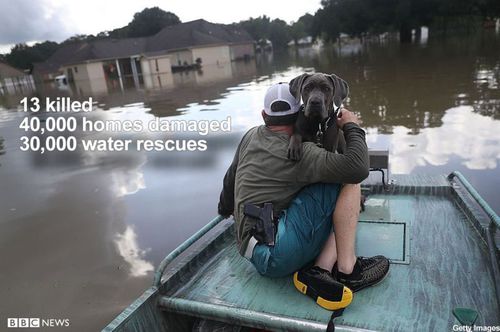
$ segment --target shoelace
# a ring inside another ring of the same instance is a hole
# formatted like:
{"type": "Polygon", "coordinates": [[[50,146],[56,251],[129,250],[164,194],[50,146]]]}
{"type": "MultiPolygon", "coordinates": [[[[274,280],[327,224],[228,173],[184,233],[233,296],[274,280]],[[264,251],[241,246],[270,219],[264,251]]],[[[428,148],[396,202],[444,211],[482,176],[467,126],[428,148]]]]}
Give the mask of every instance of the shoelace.
{"type": "MultiPolygon", "coordinates": [[[[360,279],[352,279],[354,275],[351,275],[349,279],[353,282],[361,282],[361,281],[373,278],[377,278],[384,274],[387,266],[383,260],[381,261],[377,256],[373,257],[368,257],[358,256],[356,262],[359,267],[360,271],[358,277],[360,279]]],[[[334,279],[338,279],[338,272],[334,267],[335,273],[334,279]]]]}
{"type": "Polygon", "coordinates": [[[368,258],[360,256],[357,259],[360,264],[361,267],[364,268],[372,265],[376,263],[376,259],[372,257],[370,258],[368,258]]]}
{"type": "Polygon", "coordinates": [[[387,264],[383,264],[384,260],[378,264],[376,259],[372,258],[364,259],[362,257],[359,261],[362,269],[362,279],[368,279],[377,278],[379,277],[383,274],[387,264]],[[365,268],[367,267],[370,266],[370,268],[366,269],[365,268]]]}

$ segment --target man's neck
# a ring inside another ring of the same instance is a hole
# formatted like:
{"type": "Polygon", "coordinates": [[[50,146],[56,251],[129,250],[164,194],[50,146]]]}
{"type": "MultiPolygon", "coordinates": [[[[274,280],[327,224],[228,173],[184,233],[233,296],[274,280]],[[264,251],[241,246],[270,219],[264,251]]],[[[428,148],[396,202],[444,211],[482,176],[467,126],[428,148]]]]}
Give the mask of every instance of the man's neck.
{"type": "Polygon", "coordinates": [[[288,134],[290,137],[293,133],[293,125],[273,125],[271,126],[267,126],[271,131],[276,132],[284,132],[288,134]]]}

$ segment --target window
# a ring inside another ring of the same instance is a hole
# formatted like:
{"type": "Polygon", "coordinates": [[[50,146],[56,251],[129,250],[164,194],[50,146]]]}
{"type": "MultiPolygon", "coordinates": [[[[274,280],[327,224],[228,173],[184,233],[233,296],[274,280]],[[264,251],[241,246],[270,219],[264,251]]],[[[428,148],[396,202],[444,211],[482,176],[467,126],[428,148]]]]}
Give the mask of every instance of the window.
{"type": "Polygon", "coordinates": [[[78,73],[78,67],[75,66],[74,69],[75,73],[78,73]]]}

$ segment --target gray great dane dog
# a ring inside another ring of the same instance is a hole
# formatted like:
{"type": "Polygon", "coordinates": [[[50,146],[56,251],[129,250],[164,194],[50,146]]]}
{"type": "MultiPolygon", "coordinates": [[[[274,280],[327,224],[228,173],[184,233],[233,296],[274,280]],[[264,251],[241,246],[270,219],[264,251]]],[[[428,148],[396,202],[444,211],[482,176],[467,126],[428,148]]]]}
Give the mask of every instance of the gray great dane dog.
{"type": "Polygon", "coordinates": [[[313,74],[305,73],[289,81],[290,93],[297,99],[302,98],[303,106],[298,116],[294,129],[294,134],[291,136],[288,151],[288,158],[292,160],[300,160],[302,152],[302,141],[318,142],[318,132],[321,132],[321,143],[326,150],[331,151],[338,150],[341,154],[345,149],[345,142],[344,137],[337,125],[336,120],[340,107],[347,96],[349,92],[349,86],[344,80],[334,74],[315,73],[313,74]]]}

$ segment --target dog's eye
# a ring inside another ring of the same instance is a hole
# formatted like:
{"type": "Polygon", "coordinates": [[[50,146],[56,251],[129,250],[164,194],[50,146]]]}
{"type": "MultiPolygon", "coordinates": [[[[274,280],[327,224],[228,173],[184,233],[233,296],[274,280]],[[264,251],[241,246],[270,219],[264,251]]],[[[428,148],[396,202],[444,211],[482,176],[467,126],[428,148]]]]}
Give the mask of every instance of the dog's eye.
{"type": "Polygon", "coordinates": [[[308,86],[304,86],[303,91],[306,92],[310,92],[311,88],[311,87],[309,84],[308,86]]]}
{"type": "Polygon", "coordinates": [[[330,87],[325,85],[326,86],[322,86],[322,91],[325,92],[329,92],[331,90],[330,87]]]}

